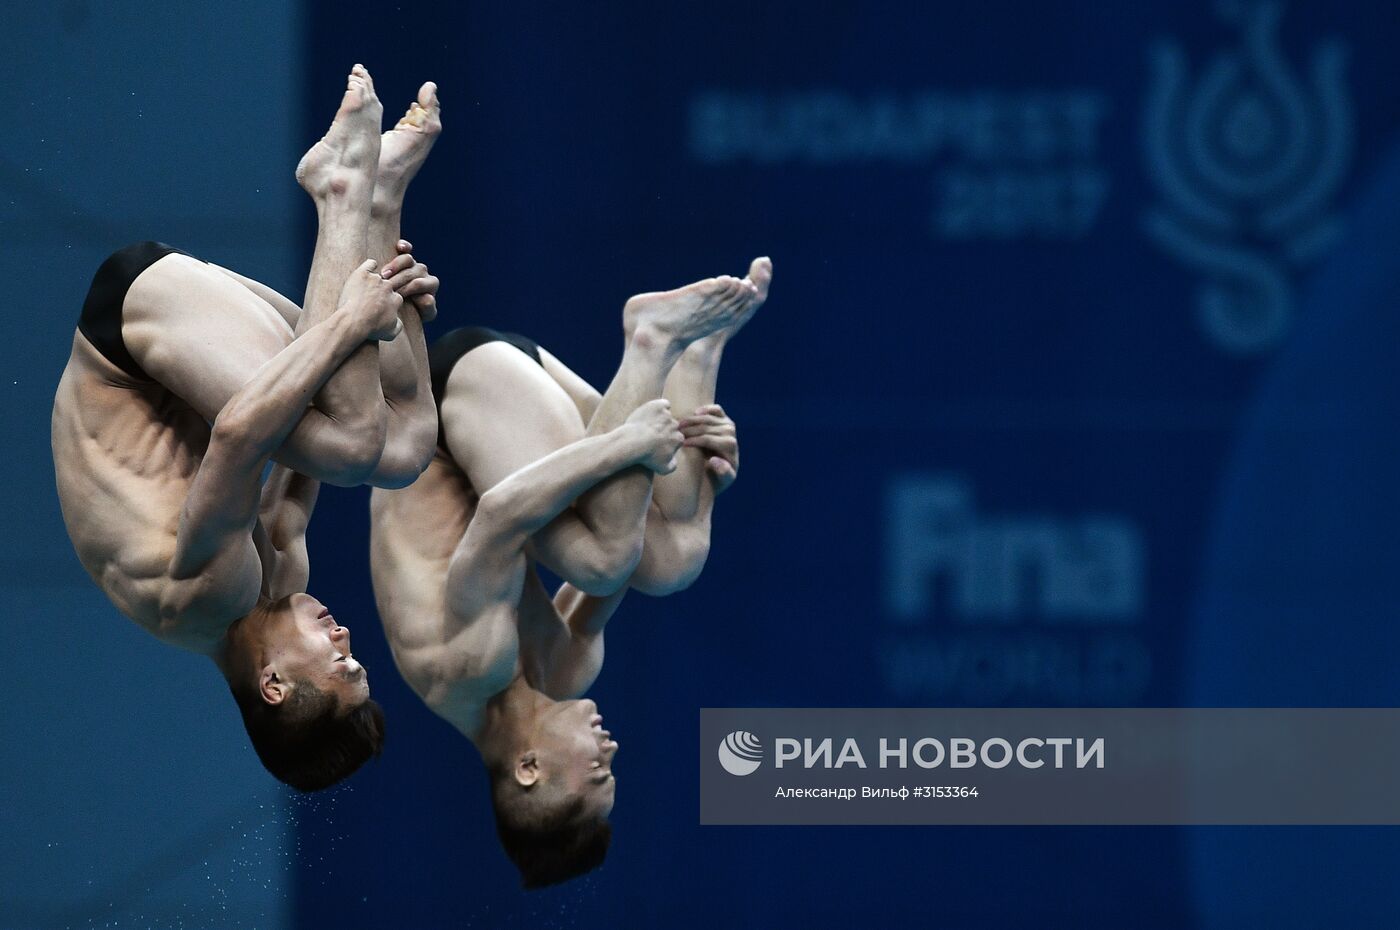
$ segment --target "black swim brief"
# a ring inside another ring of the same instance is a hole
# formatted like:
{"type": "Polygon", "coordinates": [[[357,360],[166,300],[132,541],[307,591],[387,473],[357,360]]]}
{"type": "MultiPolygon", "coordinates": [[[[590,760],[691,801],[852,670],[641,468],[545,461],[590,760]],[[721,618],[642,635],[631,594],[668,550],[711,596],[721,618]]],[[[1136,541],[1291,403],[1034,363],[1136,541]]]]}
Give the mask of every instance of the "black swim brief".
{"type": "Polygon", "coordinates": [[[527,337],[518,334],[502,332],[486,327],[462,327],[448,332],[434,342],[428,349],[430,375],[433,394],[439,413],[439,445],[445,448],[445,438],[441,423],[441,405],[446,392],[447,382],[453,368],[460,359],[473,349],[486,343],[500,341],[514,346],[543,367],[538,344],[527,337]]]}
{"type": "Polygon", "coordinates": [[[122,337],[122,310],[125,297],[133,281],[160,258],[173,253],[190,254],[161,242],[144,241],[126,247],[109,256],[97,270],[84,303],[78,327],[84,336],[107,360],[132,377],[142,381],[150,380],[130,354],[122,337]]]}

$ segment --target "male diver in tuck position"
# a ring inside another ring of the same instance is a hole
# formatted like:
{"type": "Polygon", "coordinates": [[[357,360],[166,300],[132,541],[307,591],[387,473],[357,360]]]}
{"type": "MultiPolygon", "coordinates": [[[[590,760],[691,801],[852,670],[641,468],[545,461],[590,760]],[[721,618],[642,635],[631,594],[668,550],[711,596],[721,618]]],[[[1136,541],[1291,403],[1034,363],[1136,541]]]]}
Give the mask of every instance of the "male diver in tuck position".
{"type": "Polygon", "coordinates": [[[316,204],[320,223],[303,308],[263,285],[159,243],[145,242],[121,250],[101,265],[88,296],[52,411],[52,448],[64,521],[83,566],[122,613],[162,641],[210,657],[226,678],[260,759],[275,776],[301,790],[321,789],[344,778],[380,749],[384,717],[370,696],[365,671],[351,656],[349,634],[305,588],[309,573],[304,534],[321,482],[399,487],[415,480],[434,453],[436,423],[422,322],[435,316],[437,283],[398,237],[403,194],[441,129],[435,87],[427,83],[398,126],[381,136],[381,107],[366,69],[356,64],[331,128],[298,165],[297,179],[316,204]]]}
{"type": "Polygon", "coordinates": [[[615,785],[610,767],[617,747],[591,700],[579,700],[602,668],[604,627],[629,587],[660,596],[693,583],[708,556],[712,501],[737,476],[738,450],[734,424],[713,401],[722,349],[766,299],[773,269],[767,258],[754,261],[746,278],[709,278],[676,290],[632,297],[623,309],[624,357],[609,389],[601,396],[551,354],[524,337],[474,327],[448,333],[430,349],[432,378],[442,429],[437,453],[421,479],[403,490],[376,490],[372,496],[372,572],[379,612],[398,667],[420,698],[476,745],[489,772],[498,836],[529,888],[558,883],[596,867],[606,855],[615,785]],[[565,581],[552,597],[544,588],[537,562],[565,581]]]}

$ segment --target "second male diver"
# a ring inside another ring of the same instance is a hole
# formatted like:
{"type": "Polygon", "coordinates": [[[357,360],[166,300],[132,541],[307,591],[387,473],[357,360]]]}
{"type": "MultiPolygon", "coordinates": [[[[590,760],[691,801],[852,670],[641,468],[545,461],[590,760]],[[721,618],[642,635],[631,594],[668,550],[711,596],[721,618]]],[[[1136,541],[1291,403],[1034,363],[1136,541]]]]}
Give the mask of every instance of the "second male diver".
{"type": "Polygon", "coordinates": [[[723,277],[629,299],[622,315],[626,340],[622,362],[607,392],[601,396],[547,351],[522,337],[481,329],[460,330],[443,337],[429,350],[442,430],[438,452],[420,480],[403,490],[376,490],[372,497],[372,570],[379,611],[397,666],[422,700],[477,745],[489,773],[498,835],[529,888],[560,882],[598,866],[606,853],[615,784],[610,767],[617,748],[592,701],[577,699],[591,686],[603,663],[603,628],[630,586],[656,595],[678,590],[695,580],[708,554],[712,501],[737,476],[738,450],[733,423],[713,401],[723,347],[766,299],[773,269],[768,259],[758,259],[745,279],[723,277]],[[544,565],[565,581],[554,595],[547,592],[535,565],[544,565]]]}

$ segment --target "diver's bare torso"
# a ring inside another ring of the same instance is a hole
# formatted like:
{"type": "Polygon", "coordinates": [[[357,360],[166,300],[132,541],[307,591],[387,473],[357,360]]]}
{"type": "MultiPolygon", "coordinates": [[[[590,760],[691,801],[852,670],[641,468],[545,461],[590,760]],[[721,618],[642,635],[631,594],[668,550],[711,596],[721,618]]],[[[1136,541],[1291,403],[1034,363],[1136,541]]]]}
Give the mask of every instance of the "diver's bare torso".
{"type": "Polygon", "coordinates": [[[426,470],[410,488],[387,494],[371,492],[371,565],[378,611],[397,664],[406,681],[432,707],[448,674],[441,657],[454,629],[447,615],[446,580],[450,559],[469,522],[475,500],[464,474],[439,451],[426,470]]]}
{"type": "MultiPolygon", "coordinates": [[[[171,582],[168,572],[175,550],[181,512],[209,443],[210,425],[185,401],[155,381],[135,379],[104,357],[81,332],[75,332],[72,351],[57,389],[50,427],[57,486],[65,524],[82,565],[117,608],[141,627],[170,643],[207,653],[223,628],[199,629],[197,624],[173,628],[163,621],[162,603],[171,582]]],[[[290,343],[291,327],[272,305],[260,300],[267,316],[260,324],[284,329],[290,343]]],[[[253,578],[245,596],[255,602],[260,587],[253,578]]],[[[190,261],[186,256],[172,255],[160,261],[190,261]]],[[[254,536],[265,536],[259,523],[254,536]]]]}
{"type": "Polygon", "coordinates": [[[521,619],[559,621],[559,615],[530,559],[519,603],[494,606],[488,615],[471,618],[456,617],[447,598],[447,582],[451,559],[472,519],[478,499],[465,474],[440,448],[428,468],[411,487],[394,491],[374,490],[371,500],[371,564],[378,611],[399,672],[427,705],[470,738],[475,738],[485,704],[522,673],[518,631],[521,619]]]}

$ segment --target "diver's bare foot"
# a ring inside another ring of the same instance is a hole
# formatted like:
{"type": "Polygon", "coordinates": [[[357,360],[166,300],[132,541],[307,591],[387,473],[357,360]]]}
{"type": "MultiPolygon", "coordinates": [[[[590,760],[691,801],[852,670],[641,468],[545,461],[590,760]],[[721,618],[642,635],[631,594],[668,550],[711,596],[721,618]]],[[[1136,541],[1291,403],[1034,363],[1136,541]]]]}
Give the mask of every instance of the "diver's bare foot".
{"type": "Polygon", "coordinates": [[[626,302],[623,313],[624,332],[629,340],[644,334],[671,349],[680,351],[697,341],[734,325],[755,293],[754,286],[731,276],[726,275],[715,278],[708,278],[674,290],[635,295],[626,302]]]}
{"type": "Polygon", "coordinates": [[[378,161],[374,199],[374,209],[379,212],[392,212],[400,207],[407,187],[422,165],[442,128],[437,88],[433,82],[425,82],[419,90],[417,99],[393,128],[382,135],[378,161]]]}
{"type": "Polygon", "coordinates": [[[736,315],[734,322],[710,335],[691,344],[683,357],[702,367],[708,367],[716,364],[725,345],[748,321],[765,301],[771,284],[773,269],[771,260],[765,256],[752,261],[749,273],[742,281],[750,287],[749,303],[736,315]]]}
{"type": "Polygon", "coordinates": [[[347,80],[347,88],[338,111],[326,135],[304,155],[297,167],[296,176],[298,182],[317,202],[349,192],[370,193],[380,152],[380,128],[383,109],[375,93],[371,77],[363,65],[355,64],[347,80]]]}
{"type": "Polygon", "coordinates": [[[753,316],[768,296],[773,274],[772,260],[765,256],[753,259],[748,275],[742,280],[751,287],[751,295],[748,304],[738,315],[734,323],[721,332],[724,339],[732,338],[753,316]]]}

